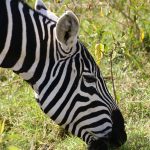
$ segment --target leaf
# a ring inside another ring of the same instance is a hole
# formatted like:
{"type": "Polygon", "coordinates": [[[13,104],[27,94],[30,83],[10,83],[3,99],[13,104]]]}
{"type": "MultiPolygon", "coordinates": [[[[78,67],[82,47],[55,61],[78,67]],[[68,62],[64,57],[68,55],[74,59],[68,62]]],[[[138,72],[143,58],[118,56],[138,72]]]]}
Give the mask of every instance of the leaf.
{"type": "Polygon", "coordinates": [[[9,145],[7,149],[10,150],[19,150],[21,149],[15,146],[11,145],[10,146],[9,145]]]}
{"type": "Polygon", "coordinates": [[[0,134],[2,134],[4,130],[5,124],[5,119],[1,122],[0,120],[0,134]]]}
{"type": "Polygon", "coordinates": [[[5,122],[5,118],[2,122],[0,119],[0,143],[2,143],[2,133],[4,132],[5,122]]]}
{"type": "Polygon", "coordinates": [[[104,14],[101,6],[100,12],[100,16],[103,17],[104,17],[104,14]]]}
{"type": "Polygon", "coordinates": [[[140,29],[140,41],[143,42],[145,36],[144,31],[143,29],[140,29]]]}
{"type": "Polygon", "coordinates": [[[101,43],[97,44],[95,46],[95,53],[96,61],[99,65],[100,63],[100,62],[103,57],[104,49],[104,45],[101,43]]]}

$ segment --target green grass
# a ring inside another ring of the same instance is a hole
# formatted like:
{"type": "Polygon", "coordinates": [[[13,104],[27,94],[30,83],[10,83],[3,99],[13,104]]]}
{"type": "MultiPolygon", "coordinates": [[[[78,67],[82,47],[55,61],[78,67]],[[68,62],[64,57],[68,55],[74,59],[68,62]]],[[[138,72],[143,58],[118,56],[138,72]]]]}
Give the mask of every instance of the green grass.
{"type": "MultiPolygon", "coordinates": [[[[5,126],[4,130],[2,134],[2,141],[0,144],[0,149],[5,150],[9,149],[11,145],[15,146],[19,149],[23,150],[34,149],[42,150],[47,149],[62,150],[73,150],[77,149],[82,150],[86,149],[86,145],[79,139],[67,133],[47,117],[42,112],[35,101],[33,93],[30,87],[24,82],[19,78],[14,75],[11,71],[1,69],[0,72],[1,76],[7,77],[5,80],[0,82],[0,111],[0,121],[5,120],[5,126]]],[[[116,64],[118,65],[114,65],[115,82],[117,94],[119,95],[120,99],[119,105],[122,111],[126,121],[126,128],[128,136],[128,142],[119,150],[149,150],[150,134],[150,127],[149,129],[150,121],[150,110],[149,112],[150,104],[150,81],[148,77],[143,78],[143,75],[137,70],[128,70],[125,74],[117,72],[120,65],[120,70],[122,69],[121,64],[116,64]]],[[[111,83],[108,79],[107,83],[111,91],[111,83]]],[[[108,69],[104,74],[105,76],[109,75],[108,69]]],[[[109,65],[106,66],[109,68],[109,65]]]]}
{"type": "MultiPolygon", "coordinates": [[[[112,14],[108,17],[115,19],[111,20],[106,17],[99,17],[100,7],[91,6],[89,1],[83,0],[81,6],[79,2],[76,8],[69,1],[65,1],[65,5],[57,4],[53,4],[51,9],[55,11],[59,16],[68,7],[75,11],[79,18],[81,26],[80,33],[80,38],[85,44],[93,56],[95,56],[95,44],[100,42],[105,45],[106,54],[108,54],[114,46],[113,42],[118,42],[125,45],[125,48],[116,48],[115,55],[113,61],[113,68],[114,78],[117,96],[119,100],[118,104],[125,118],[126,124],[126,128],[128,136],[128,140],[124,146],[118,150],[149,150],[150,144],[150,76],[150,60],[149,62],[150,54],[140,44],[133,40],[131,44],[132,34],[128,32],[130,28],[125,28],[114,20],[121,22],[126,23],[120,13],[112,10],[112,14]],[[128,50],[132,55],[133,53],[136,60],[127,55],[128,50]],[[127,34],[122,37],[124,29],[127,34]]],[[[5,120],[4,129],[0,137],[0,150],[78,150],[85,150],[87,145],[78,138],[73,136],[65,131],[46,116],[40,109],[34,98],[33,92],[29,85],[9,70],[4,69],[0,69],[0,125],[5,120]]],[[[104,77],[110,77],[110,64],[109,59],[111,58],[107,55],[103,57],[100,67],[104,77]]],[[[144,28],[144,31],[148,31],[150,26],[145,20],[150,20],[149,16],[145,13],[142,17],[142,22],[138,22],[140,27],[144,28]]],[[[106,82],[112,95],[113,95],[112,84],[111,79],[106,79],[106,82]]],[[[104,8],[104,16],[107,9],[104,8]]],[[[150,32],[145,33],[150,35],[150,32]]],[[[33,2],[29,3],[33,5],[33,2]]]]}
{"type": "Polygon", "coordinates": [[[67,149],[69,146],[69,149],[73,149],[74,147],[78,147],[78,149],[84,149],[82,148],[86,146],[85,145],[81,140],[69,134],[66,134],[64,130],[57,125],[44,114],[40,109],[37,103],[35,102],[33,93],[31,88],[24,82],[19,78],[14,75],[11,71],[3,70],[1,68],[0,72],[1,76],[7,76],[7,80],[6,78],[5,81],[0,82],[0,104],[1,102],[0,109],[0,119],[1,123],[4,119],[5,121],[4,131],[2,133],[1,138],[0,149],[5,150],[9,149],[9,145],[10,147],[12,145],[17,147],[22,150],[35,149],[43,150],[48,148],[51,149],[62,149],[60,148],[67,149]],[[8,79],[13,78],[10,80],[8,79]]]}

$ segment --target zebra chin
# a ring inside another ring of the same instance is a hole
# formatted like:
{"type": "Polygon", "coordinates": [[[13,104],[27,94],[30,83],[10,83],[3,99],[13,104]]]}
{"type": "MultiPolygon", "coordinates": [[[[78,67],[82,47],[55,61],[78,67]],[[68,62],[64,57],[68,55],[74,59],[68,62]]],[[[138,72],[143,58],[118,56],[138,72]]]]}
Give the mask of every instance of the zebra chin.
{"type": "Polygon", "coordinates": [[[127,140],[127,135],[125,129],[124,120],[122,115],[120,111],[120,110],[117,109],[112,112],[112,116],[111,117],[113,122],[112,129],[112,130],[107,137],[100,138],[96,140],[92,141],[91,142],[88,146],[88,150],[109,150],[113,148],[117,148],[123,145],[127,140]]]}

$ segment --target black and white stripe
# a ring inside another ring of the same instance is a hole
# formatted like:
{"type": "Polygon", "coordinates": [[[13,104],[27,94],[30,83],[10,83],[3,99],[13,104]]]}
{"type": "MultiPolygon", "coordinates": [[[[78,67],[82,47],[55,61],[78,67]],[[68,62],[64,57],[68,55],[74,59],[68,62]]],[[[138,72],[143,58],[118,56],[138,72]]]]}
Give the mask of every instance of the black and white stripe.
{"type": "MultiPolygon", "coordinates": [[[[28,5],[21,1],[17,0],[1,0],[0,19],[0,67],[7,68],[11,68],[16,73],[23,77],[33,88],[36,93],[36,97],[39,104],[43,111],[58,124],[79,137],[81,137],[86,143],[90,143],[94,140],[97,140],[101,138],[108,138],[112,131],[113,123],[112,114],[114,110],[119,110],[116,104],[109,93],[101,73],[94,60],[83,44],[78,41],[70,48],[68,52],[64,51],[61,43],[57,40],[55,31],[57,22],[38,12],[30,8],[28,5]]],[[[118,122],[121,121],[118,117],[118,122]]],[[[42,6],[37,8],[43,8],[42,6]]],[[[124,124],[123,129],[124,131],[124,124]]]]}

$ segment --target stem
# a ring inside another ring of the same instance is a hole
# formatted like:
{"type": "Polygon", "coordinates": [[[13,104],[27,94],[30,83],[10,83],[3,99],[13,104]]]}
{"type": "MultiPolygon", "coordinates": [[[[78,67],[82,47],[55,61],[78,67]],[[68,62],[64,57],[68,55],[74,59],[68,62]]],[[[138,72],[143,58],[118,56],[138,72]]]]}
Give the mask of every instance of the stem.
{"type": "Polygon", "coordinates": [[[110,61],[111,73],[111,77],[113,90],[115,100],[117,103],[117,97],[115,87],[115,85],[113,73],[113,60],[112,59],[114,50],[113,48],[110,54],[110,61]]]}

